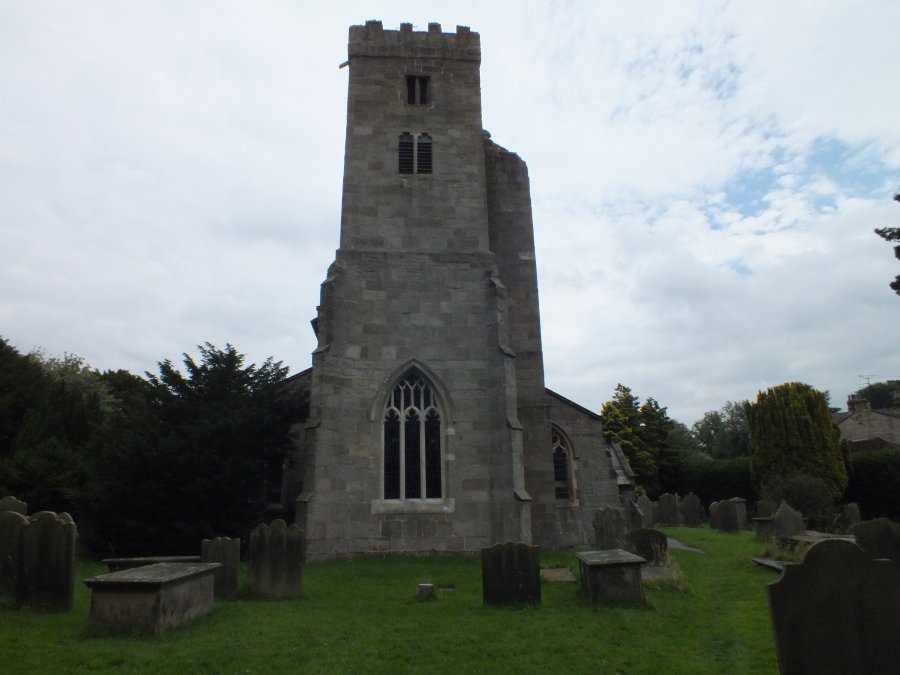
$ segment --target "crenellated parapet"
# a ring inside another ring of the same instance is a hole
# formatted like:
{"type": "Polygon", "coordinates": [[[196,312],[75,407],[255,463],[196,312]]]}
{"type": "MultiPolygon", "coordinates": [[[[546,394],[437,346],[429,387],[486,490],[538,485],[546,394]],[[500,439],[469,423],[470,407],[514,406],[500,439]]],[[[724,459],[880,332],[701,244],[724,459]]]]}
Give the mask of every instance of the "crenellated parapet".
{"type": "Polygon", "coordinates": [[[384,30],[382,22],[377,20],[369,20],[362,26],[352,26],[350,30],[348,50],[348,58],[361,57],[393,57],[446,59],[481,62],[480,35],[466,26],[457,26],[455,33],[443,33],[439,23],[428,23],[428,31],[414,31],[411,23],[402,23],[399,30],[384,30]]]}

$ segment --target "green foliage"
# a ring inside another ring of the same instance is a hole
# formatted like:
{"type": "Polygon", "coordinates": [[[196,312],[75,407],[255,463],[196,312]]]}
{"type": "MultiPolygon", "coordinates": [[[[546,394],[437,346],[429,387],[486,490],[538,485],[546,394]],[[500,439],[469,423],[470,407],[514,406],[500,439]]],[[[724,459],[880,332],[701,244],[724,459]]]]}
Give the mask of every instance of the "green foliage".
{"type": "Polygon", "coordinates": [[[749,444],[749,426],[746,413],[747,401],[736,402],[728,400],[720,410],[706,412],[701,419],[694,423],[692,431],[702,451],[715,458],[727,458],[743,456],[747,455],[749,444]]]}
{"type": "Polygon", "coordinates": [[[900,380],[889,380],[885,382],[873,383],[857,391],[857,395],[861,397],[867,401],[871,409],[887,409],[896,407],[900,407],[900,380]]]}
{"type": "Polygon", "coordinates": [[[184,354],[184,373],[167,360],[159,363],[159,375],[147,374],[147,382],[120,373],[110,377],[110,383],[128,404],[128,412],[106,445],[96,476],[92,509],[100,535],[122,554],[194,552],[203,537],[243,535],[263,517],[265,505],[264,485],[268,466],[280,468],[289,446],[289,429],[299,418],[303,403],[291,389],[282,386],[288,370],[270,358],[262,366],[244,365],[244,357],[228,344],[223,351],[208,343],[200,348],[200,361],[184,354]]]}
{"type": "Polygon", "coordinates": [[[604,403],[600,415],[603,421],[604,437],[606,441],[618,443],[628,459],[638,484],[644,487],[649,494],[657,495],[659,488],[658,471],[652,448],[648,446],[641,432],[642,421],[639,401],[625,385],[618,384],[611,401],[604,403]]]}
{"type": "MultiPolygon", "coordinates": [[[[889,242],[894,241],[900,241],[900,228],[878,228],[874,230],[877,235],[889,242]]],[[[900,295],[900,274],[890,284],[891,289],[900,295]]],[[[895,257],[900,258],[900,244],[894,247],[895,257]]],[[[893,199],[900,203],[900,193],[894,195],[893,199]]]]}
{"type": "Polygon", "coordinates": [[[38,352],[23,356],[3,340],[0,349],[0,454],[0,489],[5,493],[14,494],[28,503],[30,510],[68,511],[77,515],[86,486],[92,456],[96,453],[110,413],[115,403],[99,373],[85,365],[81,358],[71,355],[61,358],[46,358],[38,352]]]}
{"type": "Polygon", "coordinates": [[[845,501],[857,503],[865,520],[879,517],[886,517],[896,520],[900,520],[900,454],[900,450],[860,451],[852,455],[853,463],[849,482],[845,496],[845,501]]]}
{"type": "Polygon", "coordinates": [[[650,396],[641,404],[629,387],[618,384],[611,400],[603,404],[600,415],[603,421],[604,437],[608,442],[617,442],[624,452],[635,474],[637,486],[653,497],[678,485],[678,478],[681,462],[681,447],[686,441],[676,431],[677,424],[669,418],[667,409],[650,396]]]}
{"type": "Polygon", "coordinates": [[[750,479],[749,460],[745,456],[728,459],[711,459],[701,455],[690,455],[685,458],[681,471],[679,493],[684,494],[691,492],[697,495],[704,504],[708,505],[714,501],[720,501],[736,497],[751,499],[756,492],[750,479]]]}
{"type": "Polygon", "coordinates": [[[755,484],[759,487],[775,477],[785,478],[796,475],[804,475],[819,478],[828,486],[834,500],[839,499],[847,486],[847,470],[845,466],[846,447],[842,447],[839,430],[832,422],[826,395],[808,385],[796,382],[779,385],[758,394],[756,402],[747,406],[750,431],[750,472],[755,484]]]}

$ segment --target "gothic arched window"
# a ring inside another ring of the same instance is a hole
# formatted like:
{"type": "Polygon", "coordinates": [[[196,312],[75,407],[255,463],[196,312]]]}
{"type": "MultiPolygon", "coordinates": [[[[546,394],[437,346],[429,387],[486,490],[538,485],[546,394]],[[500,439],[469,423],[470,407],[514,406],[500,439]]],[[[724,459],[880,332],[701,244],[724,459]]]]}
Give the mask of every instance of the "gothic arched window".
{"type": "Polygon", "coordinates": [[[440,499],[443,495],[442,480],[441,417],[433,389],[418,371],[412,370],[403,377],[394,388],[386,405],[383,420],[383,499],[440,499]]]}
{"type": "Polygon", "coordinates": [[[398,170],[399,174],[432,173],[433,161],[433,142],[431,136],[425,132],[415,136],[409,132],[402,132],[398,139],[398,170]]]}
{"type": "Polygon", "coordinates": [[[555,492],[556,499],[560,500],[573,501],[574,493],[572,477],[572,453],[569,444],[562,434],[556,429],[552,429],[551,434],[555,492]]]}

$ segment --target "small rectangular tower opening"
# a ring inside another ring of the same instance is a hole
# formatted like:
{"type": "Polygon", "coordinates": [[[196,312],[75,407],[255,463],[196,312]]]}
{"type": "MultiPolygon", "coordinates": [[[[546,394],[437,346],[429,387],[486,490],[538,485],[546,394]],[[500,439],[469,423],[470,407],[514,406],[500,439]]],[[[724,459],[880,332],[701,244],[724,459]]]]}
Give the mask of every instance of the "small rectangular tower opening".
{"type": "Polygon", "coordinates": [[[424,104],[428,103],[429,76],[406,75],[407,95],[407,104],[424,104]]]}

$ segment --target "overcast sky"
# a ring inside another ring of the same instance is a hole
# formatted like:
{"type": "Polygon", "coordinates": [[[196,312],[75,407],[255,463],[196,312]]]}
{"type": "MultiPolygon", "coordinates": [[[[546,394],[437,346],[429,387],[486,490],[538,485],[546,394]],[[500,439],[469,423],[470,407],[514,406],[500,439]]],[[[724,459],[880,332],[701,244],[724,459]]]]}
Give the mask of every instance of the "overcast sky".
{"type": "Polygon", "coordinates": [[[78,354],[94,367],[142,373],[204,342],[234,345],[256,364],[272,355],[296,372],[310,366],[318,288],[338,246],[347,79],[347,27],[375,18],[392,30],[406,20],[422,31],[434,20],[451,33],[459,23],[481,33],[483,121],[495,141],[519,154],[529,165],[536,237],[547,386],[596,411],[620,382],[668,407],[671,416],[690,425],[705,412],[785,381],[803,381],[830,392],[835,406],[866,382],[900,377],[900,300],[887,285],[900,270],[890,245],[873,234],[874,227],[900,226],[900,208],[891,198],[900,187],[899,1],[596,2],[190,2],[0,0],[0,334],[19,350],[78,354]]]}

